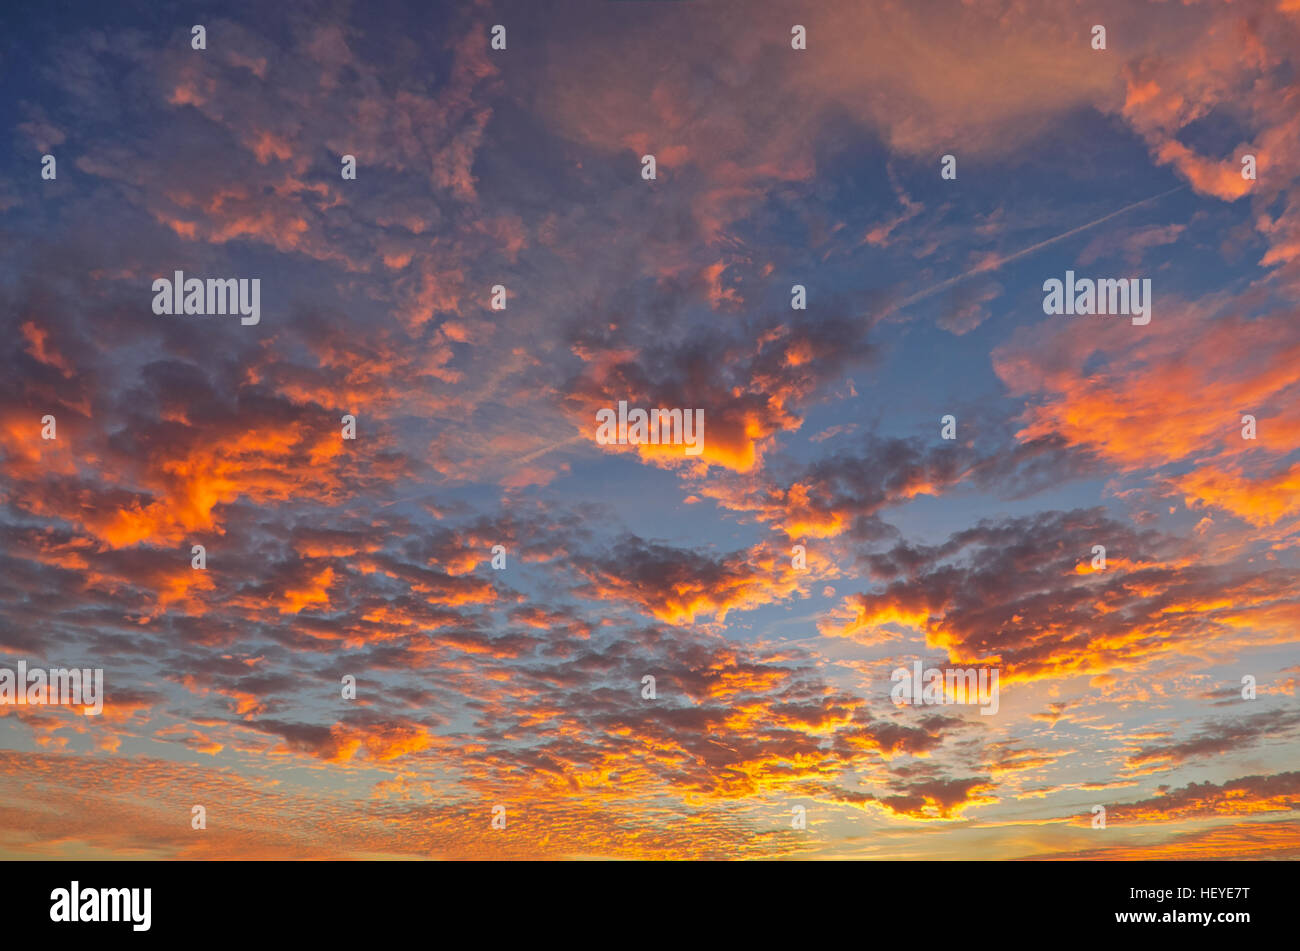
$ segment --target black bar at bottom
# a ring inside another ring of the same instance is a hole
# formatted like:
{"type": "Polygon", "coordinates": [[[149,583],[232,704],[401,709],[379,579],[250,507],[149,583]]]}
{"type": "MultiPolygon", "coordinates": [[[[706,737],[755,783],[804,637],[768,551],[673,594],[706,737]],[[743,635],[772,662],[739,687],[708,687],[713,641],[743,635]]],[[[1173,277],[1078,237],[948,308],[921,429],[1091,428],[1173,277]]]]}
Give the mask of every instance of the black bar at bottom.
{"type": "Polygon", "coordinates": [[[1017,946],[1023,941],[1085,936],[1227,942],[1293,930],[1295,865],[1289,862],[1135,862],[1131,863],[949,862],[562,863],[306,862],[49,862],[5,862],[5,932],[10,938],[26,934],[133,941],[238,938],[280,939],[372,939],[414,929],[431,939],[461,945],[464,926],[483,937],[555,938],[612,945],[714,935],[772,943],[787,928],[811,942],[838,935],[885,936],[1017,946]]]}

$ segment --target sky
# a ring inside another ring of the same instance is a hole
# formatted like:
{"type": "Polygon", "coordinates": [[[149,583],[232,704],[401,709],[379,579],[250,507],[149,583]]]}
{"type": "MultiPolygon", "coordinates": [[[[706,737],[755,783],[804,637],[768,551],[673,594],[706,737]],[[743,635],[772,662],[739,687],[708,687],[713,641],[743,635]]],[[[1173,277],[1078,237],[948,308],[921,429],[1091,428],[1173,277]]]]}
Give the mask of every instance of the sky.
{"type": "Polygon", "coordinates": [[[378,3],[8,4],[0,15],[0,539],[0,667],[103,669],[102,713],[67,705],[0,705],[0,856],[11,859],[1119,859],[1300,857],[1300,314],[1300,1],[1159,3],[1042,1],[378,3]],[[1149,324],[1122,315],[1045,313],[1045,283],[1067,275],[1150,284],[1149,324]],[[600,441],[596,414],[619,405],[703,412],[703,448],[600,441]],[[257,279],[261,317],[155,313],[155,279],[257,279]],[[895,670],[997,670],[999,708],[895,702],[895,670]]]}

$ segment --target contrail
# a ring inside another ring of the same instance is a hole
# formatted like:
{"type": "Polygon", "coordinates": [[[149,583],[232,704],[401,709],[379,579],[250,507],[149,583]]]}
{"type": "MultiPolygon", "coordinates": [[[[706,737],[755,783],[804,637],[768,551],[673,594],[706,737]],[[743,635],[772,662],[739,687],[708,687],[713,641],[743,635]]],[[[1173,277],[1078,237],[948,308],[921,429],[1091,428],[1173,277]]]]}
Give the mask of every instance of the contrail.
{"type": "MultiPolygon", "coordinates": [[[[515,462],[525,464],[547,454],[577,443],[588,441],[584,435],[578,435],[569,439],[545,446],[515,460],[515,462]]],[[[425,493],[420,495],[399,499],[381,503],[381,507],[386,507],[397,503],[415,501],[431,497],[435,493],[425,493]]]]}
{"type": "Polygon", "coordinates": [[[567,446],[588,441],[586,436],[580,434],[566,440],[544,446],[517,459],[515,463],[526,464],[542,456],[558,450],[567,446]]]}
{"type": "Polygon", "coordinates": [[[992,272],[1010,262],[1101,224],[1115,217],[1131,210],[1158,200],[1188,187],[1184,184],[1154,196],[1132,203],[1093,221],[1084,224],[988,263],[973,268],[963,273],[927,288],[886,309],[880,316],[886,316],[921,299],[928,297],[973,275],[992,272]]]}

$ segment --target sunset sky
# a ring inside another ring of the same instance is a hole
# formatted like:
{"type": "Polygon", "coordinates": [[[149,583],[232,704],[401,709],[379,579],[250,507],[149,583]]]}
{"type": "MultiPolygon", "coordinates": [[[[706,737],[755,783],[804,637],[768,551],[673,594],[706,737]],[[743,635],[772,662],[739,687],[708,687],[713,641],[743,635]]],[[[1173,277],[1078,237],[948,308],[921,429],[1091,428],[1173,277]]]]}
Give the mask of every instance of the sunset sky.
{"type": "Polygon", "coordinates": [[[72,707],[0,705],[0,858],[1106,858],[1300,858],[1300,0],[1162,3],[1107,0],[375,3],[95,4],[10,4],[0,14],[0,320],[0,666],[103,668],[106,700],[97,718],[72,707]],[[890,672],[914,664],[999,669],[1001,707],[894,705],[890,672]],[[259,279],[262,319],[154,314],[152,283],[173,276],[259,279]],[[1151,320],[1044,314],[1044,281],[1078,277],[1151,279],[1151,320]],[[596,411],[628,406],[704,410],[704,448],[598,444],[596,411]]]}

